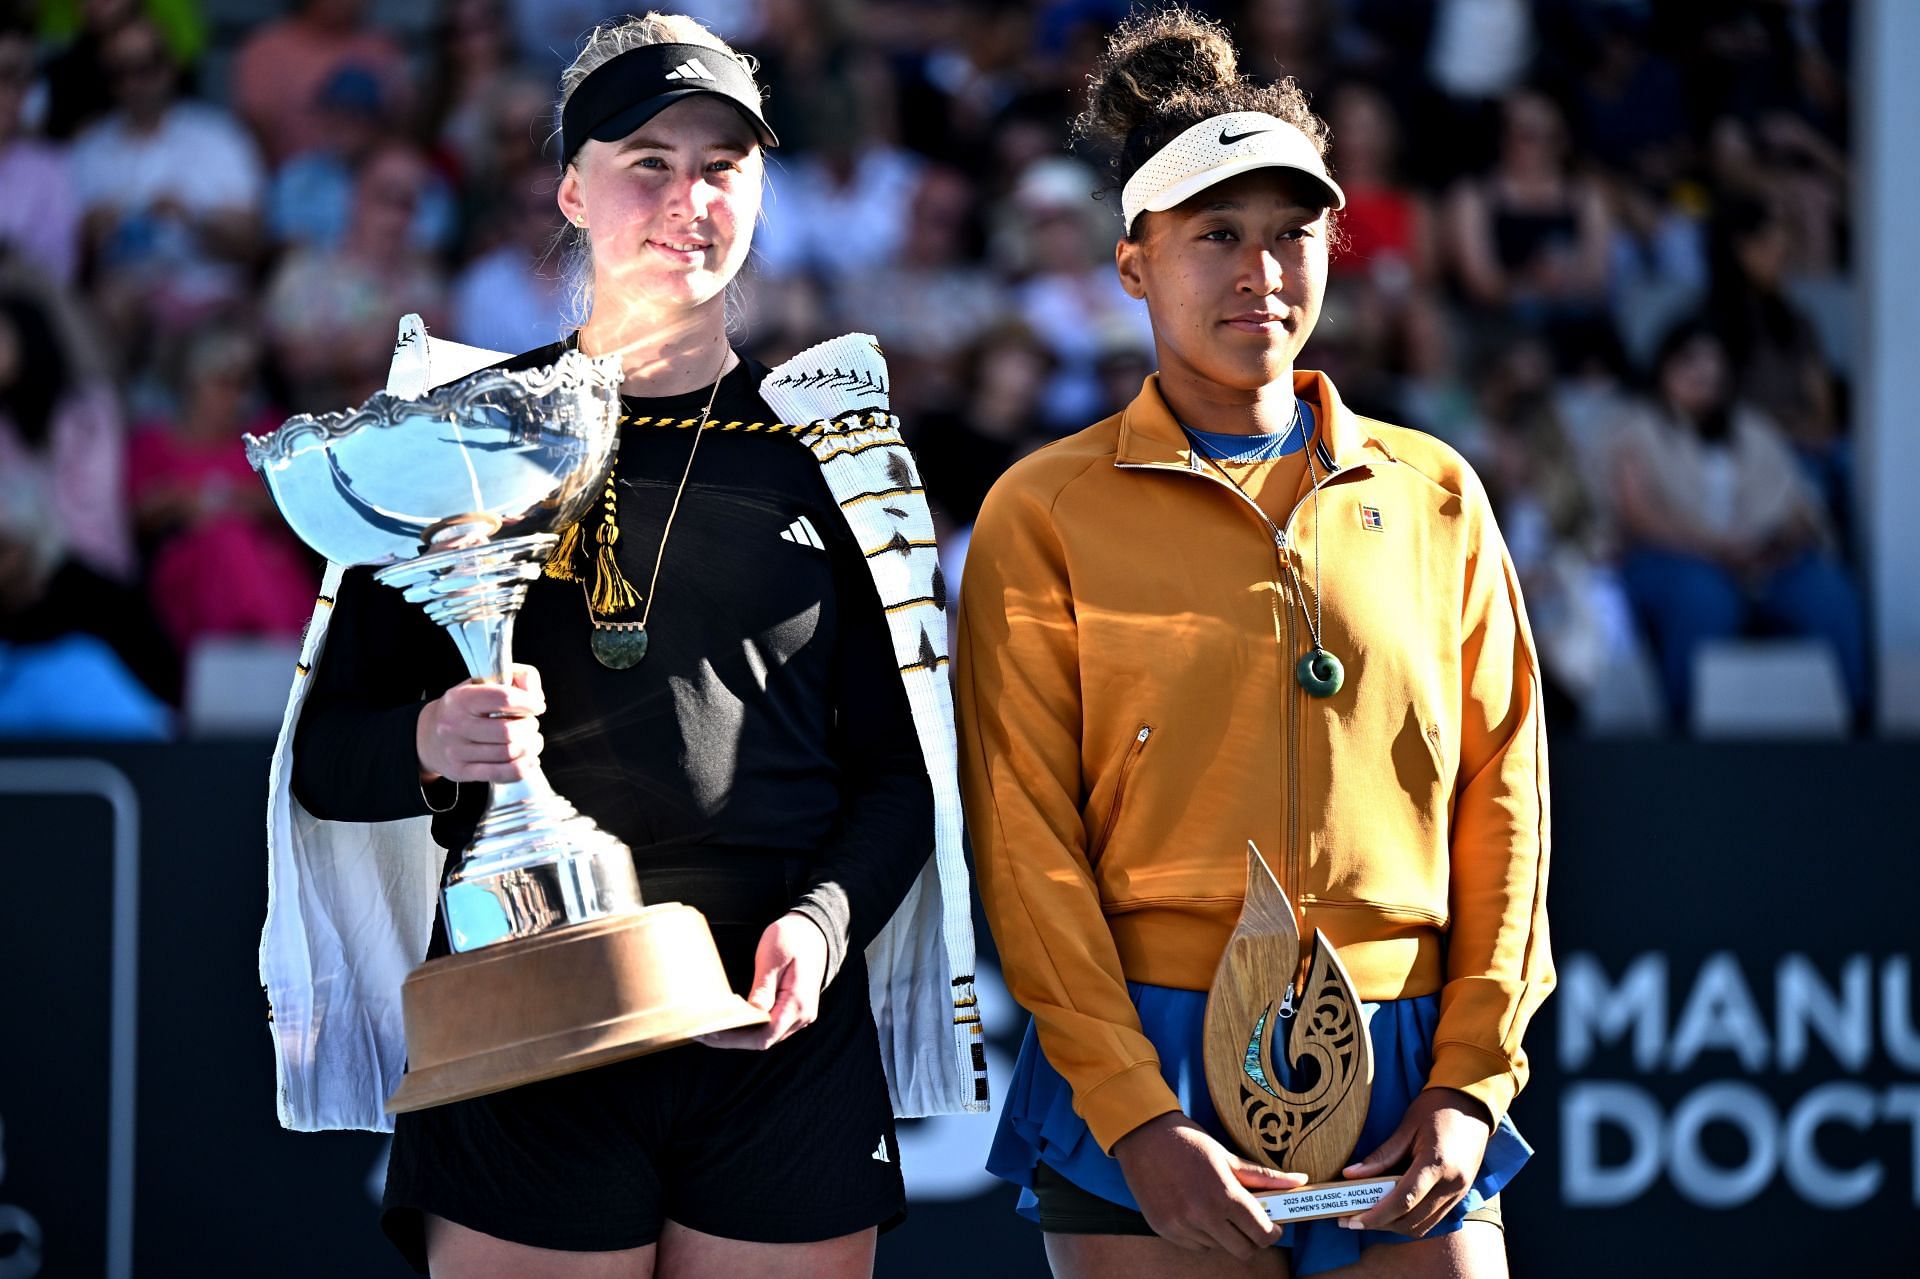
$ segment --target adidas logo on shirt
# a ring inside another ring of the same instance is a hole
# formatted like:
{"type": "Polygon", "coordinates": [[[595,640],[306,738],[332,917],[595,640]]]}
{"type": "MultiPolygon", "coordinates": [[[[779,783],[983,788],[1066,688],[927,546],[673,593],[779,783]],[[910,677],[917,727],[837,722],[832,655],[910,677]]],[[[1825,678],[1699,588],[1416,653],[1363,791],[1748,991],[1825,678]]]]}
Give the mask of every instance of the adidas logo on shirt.
{"type": "Polygon", "coordinates": [[[780,533],[781,539],[801,545],[809,546],[815,549],[824,550],[824,545],[814,527],[804,515],[795,519],[791,525],[780,533]]]}
{"type": "Polygon", "coordinates": [[[871,1159],[888,1163],[892,1162],[887,1149],[886,1137],[884,1133],[880,1138],[876,1148],[872,1153],[871,1159]]]}
{"type": "Polygon", "coordinates": [[[663,78],[670,80],[697,79],[713,81],[717,78],[697,59],[687,59],[663,78]]]}

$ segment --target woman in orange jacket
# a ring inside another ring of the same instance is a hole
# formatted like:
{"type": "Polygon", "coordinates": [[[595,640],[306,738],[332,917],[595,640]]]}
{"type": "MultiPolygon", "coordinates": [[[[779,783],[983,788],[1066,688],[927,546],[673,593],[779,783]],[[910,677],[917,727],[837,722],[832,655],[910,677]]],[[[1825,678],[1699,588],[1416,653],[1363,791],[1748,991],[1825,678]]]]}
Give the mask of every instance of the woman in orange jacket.
{"type": "Polygon", "coordinates": [[[1325,165],[1326,132],[1295,87],[1241,80],[1227,35],[1208,21],[1176,9],[1132,20],[1111,38],[1079,130],[1113,142],[1127,230],[1115,253],[1121,281],[1152,318],[1159,369],[1125,411],[1024,459],[990,493],[975,528],[961,599],[958,668],[962,780],[984,897],[1012,993],[1034,1014],[989,1167],[1024,1187],[1021,1209],[1041,1222],[1055,1274],[1070,1276],[1368,1273],[1504,1275],[1496,1194],[1530,1153],[1505,1116],[1527,1073],[1521,1034],[1553,982],[1546,931],[1547,787],[1538,669],[1515,578],[1479,481],[1454,452],[1427,435],[1354,416],[1324,376],[1294,367],[1319,315],[1340,190],[1325,165]],[[1203,1084],[1200,1034],[1207,990],[1242,903],[1247,840],[1259,846],[1300,914],[1301,936],[1328,935],[1366,1005],[1376,1066],[1368,1117],[1347,1176],[1399,1176],[1387,1197],[1359,1217],[1275,1229],[1248,1192],[1298,1185],[1229,1152],[1203,1084]]]}

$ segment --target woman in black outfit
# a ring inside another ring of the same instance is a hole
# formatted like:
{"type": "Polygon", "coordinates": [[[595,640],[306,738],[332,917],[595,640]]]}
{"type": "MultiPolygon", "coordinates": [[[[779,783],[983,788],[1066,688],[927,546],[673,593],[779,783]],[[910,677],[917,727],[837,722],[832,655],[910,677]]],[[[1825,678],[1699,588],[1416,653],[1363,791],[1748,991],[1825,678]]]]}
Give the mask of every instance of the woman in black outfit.
{"type": "MultiPolygon", "coordinates": [[[[296,737],[292,792],[315,818],[369,822],[433,813],[435,842],[456,850],[469,839],[490,782],[517,779],[536,756],[558,792],[631,848],[649,901],[683,900],[706,914],[733,984],[771,1015],[767,1026],[724,1032],[681,1049],[398,1118],[382,1224],[415,1265],[439,1275],[868,1275],[877,1228],[902,1214],[903,1186],[862,956],[926,862],[933,843],[933,794],[875,583],[814,457],[781,436],[624,426],[611,500],[587,516],[578,550],[533,583],[515,625],[516,676],[511,686],[468,681],[451,642],[419,609],[360,569],[347,572],[296,737]],[[648,650],[636,664],[594,643],[644,616],[648,650]],[[593,553],[610,539],[620,573],[607,573],[593,553]]],[[[651,15],[598,30],[562,81],[564,168],[558,199],[592,265],[590,318],[567,341],[513,358],[507,368],[549,365],[568,347],[623,358],[628,418],[778,421],[757,390],[768,371],[727,345],[724,290],[746,257],[762,190],[762,147],[772,145],[748,62],[689,19],[651,15]]],[[[431,954],[448,951],[438,922],[431,954]]]]}

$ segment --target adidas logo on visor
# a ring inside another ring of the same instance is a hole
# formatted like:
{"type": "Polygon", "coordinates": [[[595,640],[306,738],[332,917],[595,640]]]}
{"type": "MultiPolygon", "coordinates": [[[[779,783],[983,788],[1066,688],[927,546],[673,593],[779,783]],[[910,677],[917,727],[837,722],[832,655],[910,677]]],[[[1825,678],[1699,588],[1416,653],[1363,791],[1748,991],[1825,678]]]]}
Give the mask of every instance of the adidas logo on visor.
{"type": "Polygon", "coordinates": [[[668,80],[705,80],[712,81],[717,79],[698,59],[687,59],[664,77],[668,80]]]}

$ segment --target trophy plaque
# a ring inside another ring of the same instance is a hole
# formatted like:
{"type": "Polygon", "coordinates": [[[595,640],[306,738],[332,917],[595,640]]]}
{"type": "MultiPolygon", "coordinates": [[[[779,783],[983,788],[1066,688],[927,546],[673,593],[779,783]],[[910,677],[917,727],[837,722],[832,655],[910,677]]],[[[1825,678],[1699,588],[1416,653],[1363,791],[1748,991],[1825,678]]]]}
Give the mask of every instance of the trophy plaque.
{"type": "MultiPolygon", "coordinates": [[[[644,905],[630,850],[556,794],[536,763],[518,783],[494,784],[470,845],[451,860],[442,881],[441,907],[452,955],[423,963],[402,987],[409,1069],[385,1108],[391,1113],[440,1105],[672,1047],[699,1035],[768,1020],[730,989],[704,917],[682,903],[644,905]]],[[[401,591],[447,630],[475,679],[503,682],[510,677],[512,620],[557,538],[556,531],[582,516],[604,484],[617,446],[622,375],[619,359],[568,351],[552,366],[525,371],[483,370],[412,399],[378,392],[356,410],[292,418],[267,438],[247,437],[247,455],[297,536],[331,562],[376,567],[375,580],[401,591]]]]}
{"type": "Polygon", "coordinates": [[[1249,841],[1247,884],[1242,913],[1216,970],[1205,1011],[1203,1050],[1208,1089],[1223,1126],[1244,1157],[1272,1168],[1308,1175],[1309,1184],[1295,1191],[1257,1195],[1272,1221],[1285,1222],[1355,1214],[1377,1203],[1398,1178],[1343,1180],[1338,1174],[1350,1160],[1367,1114],[1373,1074],[1372,1049],[1362,1009],[1333,945],[1316,929],[1304,987],[1298,984],[1301,954],[1298,916],[1256,847],[1249,841]],[[1274,1068],[1276,1043],[1284,1055],[1286,1081],[1274,1068]]]}

